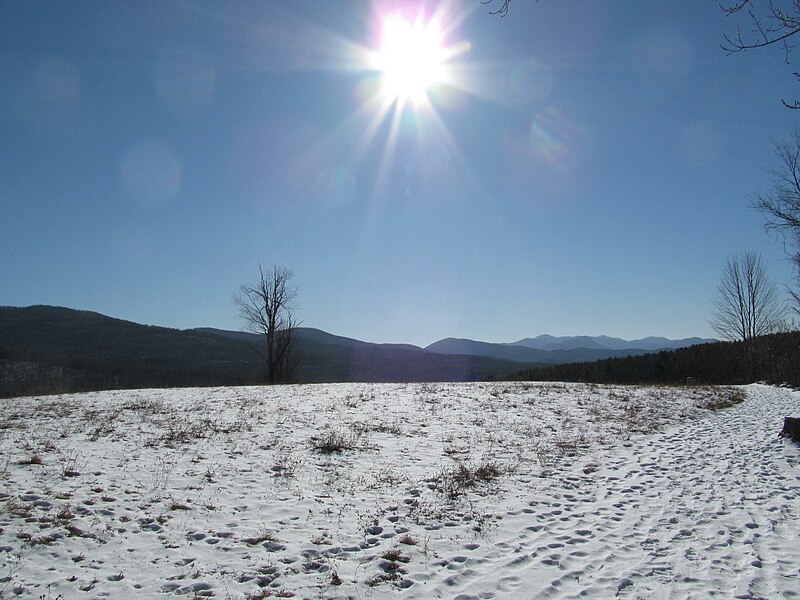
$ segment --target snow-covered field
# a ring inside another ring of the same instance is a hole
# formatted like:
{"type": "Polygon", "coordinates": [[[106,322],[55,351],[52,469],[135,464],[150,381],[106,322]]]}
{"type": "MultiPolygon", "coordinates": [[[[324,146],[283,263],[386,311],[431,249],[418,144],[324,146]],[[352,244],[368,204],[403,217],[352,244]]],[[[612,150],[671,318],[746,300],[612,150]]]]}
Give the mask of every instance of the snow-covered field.
{"type": "Polygon", "coordinates": [[[744,388],[623,387],[564,384],[484,384],[338,385],[123,391],[0,400],[0,598],[158,598],[171,596],[254,599],[274,597],[323,598],[769,598],[800,598],[800,445],[777,437],[784,415],[800,415],[800,393],[755,384],[744,388]],[[746,401],[714,412],[707,408],[738,396],[746,401]]]}

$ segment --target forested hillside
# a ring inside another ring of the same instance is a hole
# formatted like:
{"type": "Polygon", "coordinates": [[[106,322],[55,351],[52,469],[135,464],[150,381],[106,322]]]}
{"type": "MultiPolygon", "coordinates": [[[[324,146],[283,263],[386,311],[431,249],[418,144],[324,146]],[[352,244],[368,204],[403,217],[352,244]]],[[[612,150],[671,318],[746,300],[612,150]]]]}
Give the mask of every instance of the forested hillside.
{"type": "Polygon", "coordinates": [[[237,384],[250,382],[259,375],[259,358],[245,342],[217,337],[206,333],[147,326],[109,317],[95,313],[47,306],[22,308],[0,307],[0,395],[118,388],[237,384]]]}
{"type": "MultiPolygon", "coordinates": [[[[90,312],[50,306],[0,307],[0,396],[69,392],[120,388],[171,387],[254,384],[264,382],[263,338],[254,334],[206,329],[179,330],[138,324],[90,312]]],[[[488,357],[434,354],[414,346],[369,343],[333,335],[315,329],[299,328],[296,333],[296,354],[291,381],[300,383],[349,382],[475,381],[503,375],[518,368],[520,364],[488,357]]]]}

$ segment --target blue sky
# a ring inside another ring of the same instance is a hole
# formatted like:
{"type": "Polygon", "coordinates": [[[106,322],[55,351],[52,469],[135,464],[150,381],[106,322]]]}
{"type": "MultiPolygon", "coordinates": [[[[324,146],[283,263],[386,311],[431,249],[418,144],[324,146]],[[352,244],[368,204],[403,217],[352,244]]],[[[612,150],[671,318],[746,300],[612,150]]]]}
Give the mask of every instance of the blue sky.
{"type": "Polygon", "coordinates": [[[720,47],[723,34],[747,23],[724,17],[715,1],[629,2],[618,0],[514,2],[507,18],[494,17],[478,0],[442,3],[317,1],[216,3],[186,2],[7,2],[0,9],[0,305],[52,304],[90,310],[138,322],[181,328],[206,326],[234,329],[241,327],[231,296],[257,275],[258,263],[291,267],[301,293],[298,317],[304,325],[370,341],[426,344],[448,336],[507,342],[534,335],[710,336],[710,301],[724,257],[750,249],[762,253],[775,280],[788,284],[793,275],[780,242],[764,233],[761,216],[749,207],[754,192],[769,189],[774,158],[771,140],[787,136],[798,117],[779,103],[800,96],[800,88],[778,48],[727,57],[720,47]],[[443,15],[443,45],[453,50],[445,81],[434,82],[421,100],[390,104],[381,91],[381,75],[365,57],[379,48],[383,17],[418,14],[443,15]]]}

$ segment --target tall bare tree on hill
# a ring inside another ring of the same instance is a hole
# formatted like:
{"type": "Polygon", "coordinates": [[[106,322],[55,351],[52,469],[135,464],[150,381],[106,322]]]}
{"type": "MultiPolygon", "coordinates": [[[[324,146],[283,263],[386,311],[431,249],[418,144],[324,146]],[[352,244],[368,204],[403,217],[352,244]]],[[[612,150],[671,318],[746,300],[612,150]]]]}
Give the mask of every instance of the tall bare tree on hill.
{"type": "Polygon", "coordinates": [[[760,256],[754,252],[745,252],[738,256],[728,257],[723,265],[721,278],[712,301],[713,305],[711,325],[720,336],[730,341],[741,340],[747,342],[759,336],[777,332],[784,325],[785,311],[779,299],[776,286],[767,275],[766,264],[760,256]]]}
{"type": "Polygon", "coordinates": [[[297,324],[291,312],[296,309],[298,289],[290,283],[294,275],[293,271],[285,267],[274,266],[265,273],[259,262],[259,280],[253,285],[244,284],[240,286],[240,292],[234,296],[234,301],[238,306],[241,317],[247,330],[265,336],[265,353],[262,357],[265,365],[265,374],[267,382],[272,384],[290,381],[294,357],[295,332],[297,324]]]}

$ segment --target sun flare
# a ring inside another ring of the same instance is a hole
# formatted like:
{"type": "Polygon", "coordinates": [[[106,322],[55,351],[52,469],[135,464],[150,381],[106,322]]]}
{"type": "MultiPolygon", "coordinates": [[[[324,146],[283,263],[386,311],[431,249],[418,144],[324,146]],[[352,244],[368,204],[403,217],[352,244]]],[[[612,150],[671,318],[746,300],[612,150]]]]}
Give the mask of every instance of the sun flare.
{"type": "Polygon", "coordinates": [[[375,67],[382,75],[382,92],[388,99],[402,101],[410,100],[416,101],[424,98],[430,88],[445,79],[447,54],[443,44],[443,36],[435,20],[424,22],[420,20],[410,22],[399,16],[391,16],[383,19],[380,43],[375,60],[375,67]]]}

